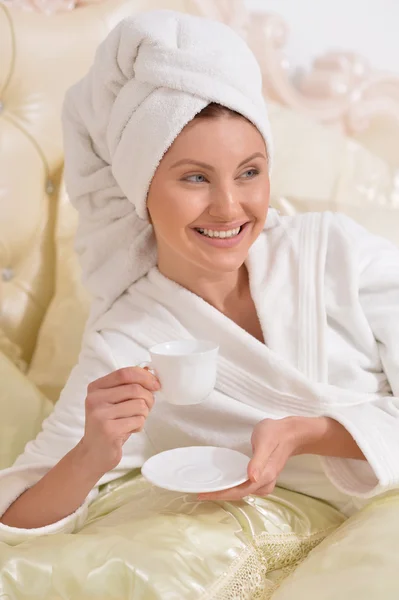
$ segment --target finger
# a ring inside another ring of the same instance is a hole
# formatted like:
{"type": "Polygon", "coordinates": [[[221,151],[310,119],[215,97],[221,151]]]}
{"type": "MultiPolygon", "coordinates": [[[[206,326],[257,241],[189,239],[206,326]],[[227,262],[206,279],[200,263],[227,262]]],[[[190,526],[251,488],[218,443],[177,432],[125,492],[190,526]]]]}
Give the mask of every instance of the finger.
{"type": "Polygon", "coordinates": [[[129,384],[121,386],[110,389],[104,389],[98,390],[94,393],[100,403],[116,404],[130,400],[137,400],[141,399],[145,401],[149,409],[152,409],[154,402],[154,398],[153,393],[142,386],[138,384],[129,384]]]}
{"type": "Polygon", "coordinates": [[[266,428],[255,428],[252,438],[252,443],[253,455],[248,465],[247,473],[249,480],[255,483],[259,483],[262,478],[262,474],[271,457],[278,447],[279,441],[274,435],[267,435],[266,428]]]}
{"type": "Polygon", "coordinates": [[[150,411],[147,404],[145,400],[141,399],[136,399],[132,400],[127,400],[111,406],[108,414],[107,415],[109,419],[120,419],[132,417],[142,416],[147,418],[150,411]]]}
{"type": "Polygon", "coordinates": [[[250,495],[253,495],[263,497],[272,493],[276,485],[276,479],[260,487],[253,483],[248,481],[239,486],[218,492],[207,493],[198,495],[199,500],[220,501],[238,501],[250,495]]]}
{"type": "Polygon", "coordinates": [[[250,481],[246,481],[246,482],[238,486],[221,491],[201,494],[197,495],[200,500],[212,500],[235,501],[240,500],[245,497],[254,493],[255,493],[259,486],[259,485],[250,481]]]}
{"type": "Polygon", "coordinates": [[[270,495],[273,492],[276,485],[276,479],[268,484],[259,488],[256,492],[256,496],[263,497],[270,495]]]}
{"type": "Polygon", "coordinates": [[[121,386],[121,385],[138,384],[150,391],[156,391],[160,389],[160,385],[158,379],[148,370],[137,367],[127,367],[115,371],[101,378],[100,378],[89,384],[88,389],[89,392],[99,389],[106,389],[121,386]]]}
{"type": "Polygon", "coordinates": [[[135,417],[130,417],[118,419],[119,420],[114,421],[121,436],[122,435],[128,435],[134,433],[141,432],[145,424],[146,418],[143,416],[133,416],[135,417]]]}
{"type": "Polygon", "coordinates": [[[274,451],[266,464],[260,472],[260,476],[258,486],[257,495],[266,495],[272,492],[276,484],[277,479],[284,467],[289,457],[286,449],[282,443],[274,451]]]}
{"type": "Polygon", "coordinates": [[[267,445],[263,445],[255,445],[254,452],[253,456],[248,465],[247,472],[249,480],[255,483],[261,483],[264,477],[265,471],[269,465],[276,450],[276,446],[267,445]]]}
{"type": "Polygon", "coordinates": [[[219,492],[215,492],[208,494],[200,494],[198,499],[205,500],[216,500],[235,501],[240,500],[249,495],[267,495],[274,489],[277,478],[286,463],[286,454],[280,445],[272,454],[267,464],[259,472],[259,479],[257,483],[250,480],[238,486],[219,492]]]}
{"type": "MultiPolygon", "coordinates": [[[[236,487],[221,491],[203,494],[199,494],[198,498],[202,500],[237,501],[242,499],[249,495],[267,495],[274,489],[276,482],[278,476],[282,470],[288,458],[287,450],[282,443],[276,446],[268,458],[266,463],[264,456],[269,450],[266,444],[262,445],[262,439],[257,439],[254,435],[252,441],[253,442],[254,458],[259,460],[253,461],[255,465],[255,469],[257,481],[249,479],[244,483],[236,487]],[[261,460],[257,459],[261,455],[261,460]]],[[[249,463],[248,472],[253,474],[249,463]]]]}

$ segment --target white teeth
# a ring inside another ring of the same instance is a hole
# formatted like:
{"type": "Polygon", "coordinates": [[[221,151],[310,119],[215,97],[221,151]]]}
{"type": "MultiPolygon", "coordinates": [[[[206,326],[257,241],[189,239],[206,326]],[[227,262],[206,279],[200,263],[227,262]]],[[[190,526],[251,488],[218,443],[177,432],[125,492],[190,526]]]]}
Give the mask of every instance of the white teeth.
{"type": "Polygon", "coordinates": [[[196,230],[203,235],[204,235],[211,238],[229,238],[237,236],[240,233],[241,227],[239,227],[234,229],[226,231],[221,231],[205,229],[200,228],[196,230]]]}

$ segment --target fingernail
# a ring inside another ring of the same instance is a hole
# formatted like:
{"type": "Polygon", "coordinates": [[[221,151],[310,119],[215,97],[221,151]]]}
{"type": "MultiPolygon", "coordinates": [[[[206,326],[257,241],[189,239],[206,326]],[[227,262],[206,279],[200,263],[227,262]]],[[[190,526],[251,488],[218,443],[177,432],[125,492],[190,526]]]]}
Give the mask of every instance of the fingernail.
{"type": "Polygon", "coordinates": [[[254,470],[256,471],[253,471],[251,477],[250,475],[250,480],[251,478],[253,482],[257,483],[259,480],[259,475],[258,471],[254,470]]]}

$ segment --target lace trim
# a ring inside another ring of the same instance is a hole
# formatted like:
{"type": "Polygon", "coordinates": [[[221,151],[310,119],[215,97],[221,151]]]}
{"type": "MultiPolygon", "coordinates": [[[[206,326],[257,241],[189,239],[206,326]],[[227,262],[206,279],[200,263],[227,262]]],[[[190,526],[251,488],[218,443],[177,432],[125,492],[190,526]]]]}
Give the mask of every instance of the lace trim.
{"type": "Polygon", "coordinates": [[[284,580],[307,556],[326,536],[337,528],[331,527],[306,537],[301,537],[294,534],[272,535],[265,533],[254,539],[251,545],[247,547],[233,563],[229,569],[201,598],[201,600],[269,600],[284,580]]]}

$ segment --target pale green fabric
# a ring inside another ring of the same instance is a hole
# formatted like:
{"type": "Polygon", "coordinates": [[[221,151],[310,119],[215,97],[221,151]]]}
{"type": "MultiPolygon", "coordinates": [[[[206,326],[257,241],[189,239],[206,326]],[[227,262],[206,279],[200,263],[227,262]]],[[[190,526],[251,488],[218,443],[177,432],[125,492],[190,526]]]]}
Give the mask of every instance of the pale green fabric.
{"type": "Polygon", "coordinates": [[[395,492],[383,498],[377,499],[370,505],[352,517],[339,529],[318,546],[281,586],[273,596],[273,600],[398,600],[399,596],[399,493],[395,492]]]}
{"type": "Polygon", "coordinates": [[[250,499],[236,504],[199,502],[193,496],[183,495],[154,488],[139,475],[132,475],[106,485],[90,508],[88,520],[79,533],[40,537],[13,547],[0,543],[0,590],[11,598],[21,600],[90,600],[195,600],[247,600],[269,598],[274,588],[287,572],[329,533],[345,520],[336,510],[321,502],[293,492],[279,490],[267,499],[250,499]]]}
{"type": "MultiPolygon", "coordinates": [[[[80,532],[36,538],[13,547],[0,542],[0,598],[10,600],[255,600],[336,600],[397,600],[399,593],[397,570],[399,529],[399,494],[392,494],[374,503],[347,521],[334,509],[322,502],[290,491],[279,489],[266,499],[251,498],[237,504],[198,502],[195,497],[155,489],[137,473],[132,472],[128,477],[106,484],[90,508],[88,519],[80,532]]],[[[12,464],[27,442],[35,436],[52,405],[7,357],[0,353],[0,467],[4,468],[12,464]]]]}
{"type": "Polygon", "coordinates": [[[50,413],[53,407],[49,401],[19,369],[5,353],[0,352],[0,470],[10,466],[22,452],[27,442],[36,437],[40,430],[43,419],[50,413]]]}
{"type": "MultiPolygon", "coordinates": [[[[269,598],[274,588],[289,570],[344,519],[337,511],[321,502],[282,489],[267,499],[250,499],[245,502],[221,505],[207,502],[198,502],[195,497],[172,493],[154,488],[137,473],[132,472],[128,477],[106,484],[90,508],[88,519],[79,533],[39,537],[13,547],[0,542],[0,598],[12,600],[183,600],[201,599],[218,600],[269,598]]],[[[0,352],[0,459],[1,469],[11,465],[29,440],[35,437],[53,406],[9,359],[0,352]]]]}

